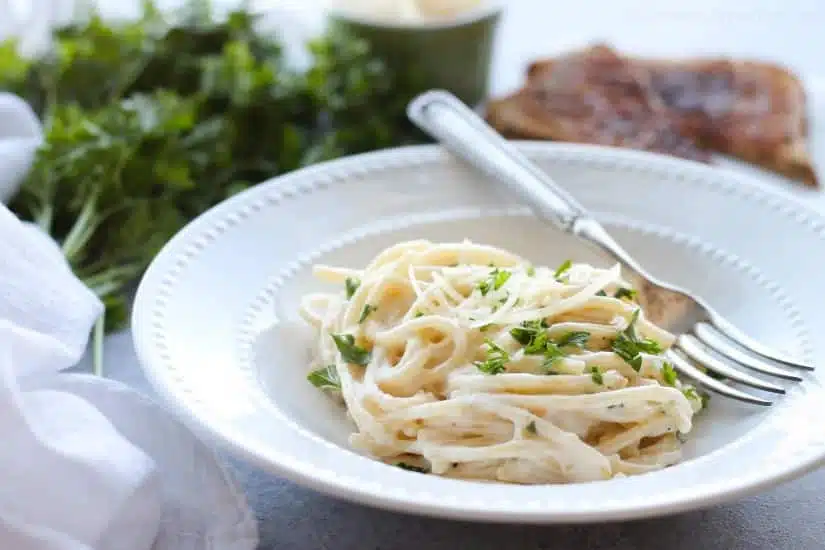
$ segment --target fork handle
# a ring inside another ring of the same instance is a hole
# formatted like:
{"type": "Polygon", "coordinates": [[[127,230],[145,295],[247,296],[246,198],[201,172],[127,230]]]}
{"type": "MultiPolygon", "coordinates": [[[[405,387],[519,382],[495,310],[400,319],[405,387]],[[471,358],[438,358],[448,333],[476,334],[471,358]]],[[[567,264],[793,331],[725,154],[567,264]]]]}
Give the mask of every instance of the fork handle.
{"type": "Polygon", "coordinates": [[[435,138],[453,153],[507,186],[523,200],[541,219],[551,222],[563,231],[571,232],[576,219],[585,214],[585,209],[547,175],[540,170],[469,108],[449,92],[434,90],[420,95],[409,104],[407,111],[408,117],[423,130],[435,138]]]}
{"type": "Polygon", "coordinates": [[[540,219],[550,222],[563,231],[586,239],[611,255],[629,269],[639,274],[645,273],[639,265],[575,199],[485,122],[468,107],[450,93],[438,89],[420,95],[409,104],[407,111],[408,116],[418,127],[435,138],[453,153],[499,181],[520,197],[540,219]]]}

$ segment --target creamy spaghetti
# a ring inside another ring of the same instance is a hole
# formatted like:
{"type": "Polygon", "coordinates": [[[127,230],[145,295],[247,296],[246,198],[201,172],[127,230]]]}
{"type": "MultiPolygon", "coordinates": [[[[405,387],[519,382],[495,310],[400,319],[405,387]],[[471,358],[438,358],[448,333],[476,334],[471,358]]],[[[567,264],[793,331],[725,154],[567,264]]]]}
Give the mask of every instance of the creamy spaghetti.
{"type": "Polygon", "coordinates": [[[470,243],[437,243],[412,240],[384,250],[364,270],[316,266],[315,276],[339,287],[335,292],[304,296],[300,314],[317,330],[309,381],[341,397],[357,430],[351,437],[352,446],[390,464],[446,476],[529,484],[591,481],[642,473],[672,465],[680,460],[681,438],[691,430],[692,418],[704,405],[695,389],[682,383],[660,354],[672,344],[674,336],[646,320],[618,266],[606,269],[567,262],[556,268],[534,267],[518,256],[498,248],[470,243]]]}

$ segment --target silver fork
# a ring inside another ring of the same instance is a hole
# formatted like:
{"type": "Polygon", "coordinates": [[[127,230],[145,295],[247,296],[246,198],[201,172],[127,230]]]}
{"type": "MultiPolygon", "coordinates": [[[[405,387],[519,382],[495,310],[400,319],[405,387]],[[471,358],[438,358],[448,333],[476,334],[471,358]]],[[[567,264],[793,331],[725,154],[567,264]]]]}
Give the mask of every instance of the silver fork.
{"type": "Polygon", "coordinates": [[[507,186],[521,197],[540,219],[552,223],[563,231],[582,238],[615,258],[636,279],[639,300],[647,315],[658,324],[677,336],[675,343],[664,355],[678,371],[708,389],[731,398],[758,405],[771,405],[771,401],[733,387],[707,374],[714,373],[735,382],[765,391],[782,394],[786,392],[783,387],[754,376],[734,366],[738,365],[760,373],[792,381],[801,381],[802,377],[785,367],[813,370],[813,366],[774,350],[754,340],[725,319],[700,298],[683,289],[659,280],[649,274],[578,202],[458,99],[447,92],[436,90],[421,94],[410,103],[406,112],[411,120],[456,155],[507,186]]]}

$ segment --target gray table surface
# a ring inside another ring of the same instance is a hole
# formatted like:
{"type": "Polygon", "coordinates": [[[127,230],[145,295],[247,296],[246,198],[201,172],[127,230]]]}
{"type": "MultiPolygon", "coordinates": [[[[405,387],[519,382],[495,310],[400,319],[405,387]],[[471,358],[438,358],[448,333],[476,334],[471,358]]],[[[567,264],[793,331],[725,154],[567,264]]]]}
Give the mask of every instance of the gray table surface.
{"type": "MultiPolygon", "coordinates": [[[[498,550],[766,550],[808,550],[825,549],[825,469],[760,495],[711,509],[644,521],[582,526],[530,526],[475,524],[408,516],[369,508],[322,495],[227,457],[244,484],[249,503],[258,515],[261,540],[260,550],[498,550]]],[[[106,375],[150,395],[155,394],[143,375],[128,332],[109,336],[105,349],[106,375]]]]}

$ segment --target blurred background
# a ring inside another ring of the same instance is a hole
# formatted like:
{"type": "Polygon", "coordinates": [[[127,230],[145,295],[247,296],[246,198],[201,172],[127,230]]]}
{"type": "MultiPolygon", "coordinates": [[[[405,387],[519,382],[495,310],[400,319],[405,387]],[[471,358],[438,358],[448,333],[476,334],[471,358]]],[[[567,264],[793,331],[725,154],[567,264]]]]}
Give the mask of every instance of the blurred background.
{"type": "MultiPolygon", "coordinates": [[[[693,0],[689,2],[658,2],[654,0],[580,0],[573,2],[538,0],[499,0],[504,12],[496,46],[491,82],[493,94],[508,91],[520,85],[523,74],[523,67],[527,60],[556,53],[599,39],[610,42],[619,49],[641,54],[666,55],[719,54],[755,57],[784,62],[791,69],[819,79],[825,72],[822,53],[825,48],[825,5],[819,0],[750,0],[741,2],[726,0],[693,0]]],[[[315,32],[323,25],[325,9],[329,3],[324,0],[252,0],[247,3],[253,11],[271,13],[271,21],[295,41],[315,32]]],[[[0,0],[0,13],[15,11],[16,17],[0,17],[0,38],[16,26],[39,31],[39,25],[28,22],[28,14],[35,13],[41,22],[47,13],[52,20],[65,21],[78,5],[88,4],[93,0],[0,0]]],[[[136,0],[95,0],[104,14],[128,17],[139,13],[140,2],[136,0]]],[[[156,0],[158,7],[169,9],[182,5],[185,0],[156,0]]],[[[212,0],[215,7],[227,9],[241,4],[238,0],[212,0]]]]}

